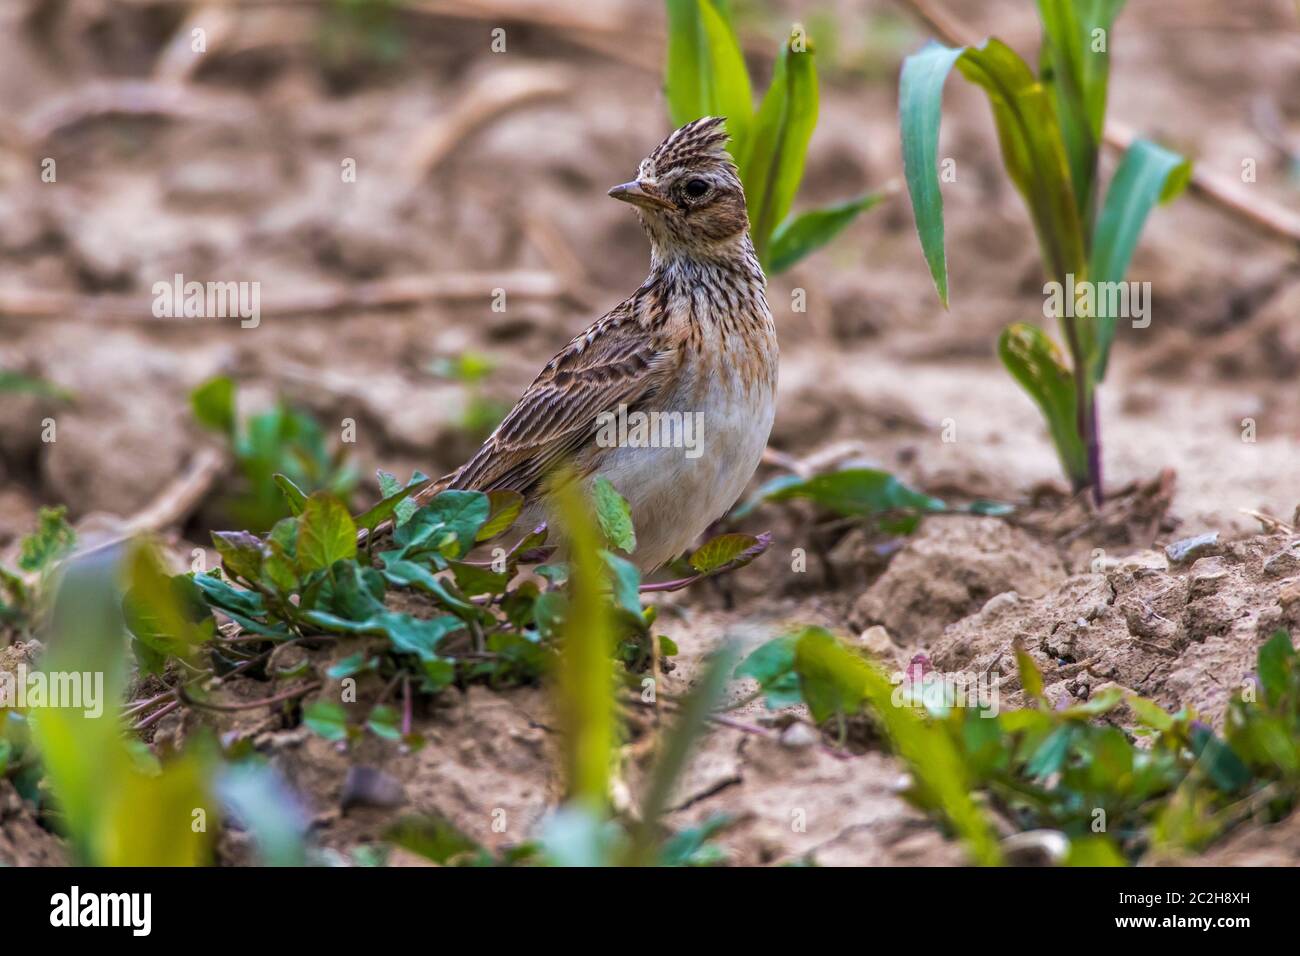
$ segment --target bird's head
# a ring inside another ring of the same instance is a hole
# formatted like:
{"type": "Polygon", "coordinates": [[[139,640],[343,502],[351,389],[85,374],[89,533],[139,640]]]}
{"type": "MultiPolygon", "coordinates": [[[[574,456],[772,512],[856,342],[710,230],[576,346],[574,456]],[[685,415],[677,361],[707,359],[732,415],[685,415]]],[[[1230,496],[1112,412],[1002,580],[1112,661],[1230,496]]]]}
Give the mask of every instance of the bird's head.
{"type": "Polygon", "coordinates": [[[635,205],[659,257],[669,258],[682,255],[708,257],[725,255],[747,232],[749,224],[742,184],[726,147],[727,137],[722,118],[706,117],[689,123],[671,133],[640,165],[636,179],[610,189],[609,196],[635,205]]]}

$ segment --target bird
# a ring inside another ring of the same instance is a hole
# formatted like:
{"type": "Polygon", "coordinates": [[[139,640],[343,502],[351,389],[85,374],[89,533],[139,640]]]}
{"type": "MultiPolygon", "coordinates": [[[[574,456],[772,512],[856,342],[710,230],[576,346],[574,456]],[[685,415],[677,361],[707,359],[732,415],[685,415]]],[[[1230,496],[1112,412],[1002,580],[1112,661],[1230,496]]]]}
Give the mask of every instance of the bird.
{"type": "Polygon", "coordinates": [[[703,117],[672,131],[639,165],[635,179],[609,189],[608,195],[633,206],[650,244],[650,272],[634,292],[576,336],[549,361],[477,452],[457,470],[427,485],[412,497],[421,505],[445,489],[517,491],[525,500],[521,521],[529,527],[542,521],[557,529],[548,479],[558,467],[587,485],[601,475],[628,501],[637,542],[630,559],[646,573],[682,554],[739,499],[761,461],[773,424],[778,374],[778,344],[774,320],[766,298],[766,279],[752,244],[743,186],[728,150],[724,117],[703,117]],[[653,446],[656,420],[660,439],[680,421],[677,445],[684,445],[693,424],[697,448],[653,446]],[[652,423],[634,438],[634,426],[611,428],[621,414],[623,423],[652,423]]]}

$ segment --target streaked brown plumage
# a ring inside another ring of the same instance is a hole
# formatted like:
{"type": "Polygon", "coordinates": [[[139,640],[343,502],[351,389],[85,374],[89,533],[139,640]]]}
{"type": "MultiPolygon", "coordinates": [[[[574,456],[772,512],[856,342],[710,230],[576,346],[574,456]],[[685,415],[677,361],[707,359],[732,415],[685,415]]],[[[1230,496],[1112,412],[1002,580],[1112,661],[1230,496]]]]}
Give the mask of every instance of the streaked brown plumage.
{"type": "Polygon", "coordinates": [[[743,189],[727,152],[722,119],[704,118],[676,130],[641,163],[636,180],[610,190],[610,195],[633,204],[652,243],[651,271],[639,289],[575,338],[545,366],[498,428],[466,464],[416,496],[422,502],[445,488],[518,491],[529,504],[524,520],[546,520],[545,483],[550,471],[565,462],[583,479],[605,474],[631,505],[639,543],[634,559],[645,569],[655,568],[684,550],[737,500],[756,468],[771,429],[777,373],[777,347],[774,324],[764,294],[765,280],[750,241],[743,189]],[[621,407],[629,411],[699,413],[704,445],[694,460],[681,448],[605,447],[597,442],[597,416],[621,407]]]}

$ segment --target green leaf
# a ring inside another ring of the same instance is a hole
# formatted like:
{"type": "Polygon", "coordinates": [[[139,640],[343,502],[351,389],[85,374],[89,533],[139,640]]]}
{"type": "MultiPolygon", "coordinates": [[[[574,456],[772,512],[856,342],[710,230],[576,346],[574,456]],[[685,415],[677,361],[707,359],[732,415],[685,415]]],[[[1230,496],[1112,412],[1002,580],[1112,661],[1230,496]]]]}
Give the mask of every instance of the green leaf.
{"type": "Polygon", "coordinates": [[[888,472],[866,468],[851,468],[806,479],[783,483],[767,494],[769,500],[780,501],[806,497],[825,509],[847,516],[869,516],[895,510],[914,510],[922,512],[938,512],[946,509],[945,502],[911,489],[888,472]]]}
{"type": "Polygon", "coordinates": [[[735,650],[729,645],[725,645],[715,653],[702,674],[680,705],[677,719],[664,738],[641,803],[641,812],[630,853],[633,863],[644,864],[652,862],[657,842],[660,819],[668,808],[676,786],[686,768],[690,754],[704,733],[710,714],[721,698],[726,687],[728,674],[735,664],[735,650]]]}
{"type": "Polygon", "coordinates": [[[1105,293],[1124,280],[1138,239],[1149,213],[1158,202],[1166,202],[1177,196],[1191,179],[1191,164],[1181,156],[1146,140],[1137,140],[1127,150],[1112,179],[1093,239],[1089,276],[1095,289],[1097,335],[1089,359],[1089,373],[1092,382],[1097,383],[1104,379],[1116,326],[1117,310],[1106,307],[1115,301],[1115,297],[1105,293]]]}
{"type": "Polygon", "coordinates": [[[859,215],[877,205],[885,196],[885,192],[874,192],[834,205],[804,212],[783,221],[776,229],[771,238],[768,267],[769,273],[774,274],[784,271],[811,253],[826,245],[859,215]]]}
{"type": "Polygon", "coordinates": [[[407,614],[387,613],[380,616],[379,621],[387,633],[394,648],[401,652],[416,654],[424,662],[440,660],[436,651],[441,640],[449,634],[464,628],[464,622],[455,616],[444,615],[431,619],[421,619],[407,614]]]}
{"type": "Polygon", "coordinates": [[[39,509],[37,530],[22,540],[17,564],[20,569],[27,572],[42,571],[71,551],[75,544],[75,533],[65,518],[67,507],[60,506],[53,508],[43,507],[39,509]]]}
{"type": "Polygon", "coordinates": [[[303,707],[302,714],[303,723],[313,732],[331,742],[339,742],[348,739],[347,713],[342,706],[334,702],[317,700],[309,703],[303,707]]]}
{"type": "Polygon", "coordinates": [[[1100,834],[1071,838],[1069,849],[1064,862],[1065,867],[1121,867],[1127,865],[1125,858],[1109,837],[1100,834]]]}
{"type": "Polygon", "coordinates": [[[280,473],[276,473],[272,476],[275,483],[283,493],[292,515],[297,516],[302,514],[307,502],[307,496],[291,479],[280,473]]]}
{"type": "Polygon", "coordinates": [[[1022,688],[1026,697],[1036,702],[1041,703],[1045,702],[1043,676],[1033,659],[1023,648],[1020,644],[1016,643],[1014,647],[1015,657],[1022,688]]]}
{"type": "Polygon", "coordinates": [[[1000,41],[991,38],[978,48],[968,48],[956,64],[963,75],[988,93],[998,132],[1005,168],[1026,202],[1035,226],[1048,275],[1064,282],[1066,275],[1085,276],[1087,264],[1081,221],[1075,202],[1068,163],[1052,99],[1017,53],[1000,41]]]}
{"type": "Polygon", "coordinates": [[[555,681],[555,708],[562,733],[565,774],[568,796],[578,805],[572,810],[603,816],[607,805],[615,735],[615,705],[612,654],[614,646],[613,618],[603,592],[607,584],[608,567],[621,561],[599,548],[599,535],[585,502],[572,481],[558,480],[555,484],[555,499],[560,519],[567,532],[572,556],[570,599],[564,623],[563,643],[555,681]]]}
{"type": "Polygon", "coordinates": [[[673,125],[680,126],[705,116],[726,117],[734,155],[738,155],[748,135],[753,112],[751,87],[739,44],[731,24],[727,5],[716,0],[667,0],[669,31],[665,89],[673,125]]]}
{"type": "Polygon", "coordinates": [[[941,114],[943,87],[950,70],[965,51],[931,42],[920,51],[904,59],[900,80],[899,109],[904,170],[921,245],[940,299],[945,308],[950,304],[944,239],[943,203],[937,169],[937,151],[941,114]]]}
{"type": "Polygon", "coordinates": [[[610,545],[630,554],[636,549],[636,537],[629,504],[619,493],[608,479],[599,475],[592,484],[592,496],[599,528],[610,545]]]}
{"type": "Polygon", "coordinates": [[[506,589],[510,579],[510,574],[506,572],[498,573],[490,568],[467,564],[452,560],[449,564],[458,586],[462,592],[469,596],[488,594],[502,594],[506,589]]]}
{"type": "Polygon", "coordinates": [[[699,15],[711,70],[708,88],[710,100],[706,114],[725,118],[727,130],[731,137],[731,149],[734,156],[742,153],[748,140],[753,112],[753,97],[748,74],[738,40],[726,16],[719,11],[713,0],[699,0],[699,15]]]}
{"type": "Polygon", "coordinates": [[[263,543],[262,539],[247,532],[234,532],[219,531],[211,533],[212,541],[222,560],[224,570],[228,575],[237,576],[249,582],[255,583],[260,579],[263,560],[263,543]]]}
{"type": "Polygon", "coordinates": [[[378,664],[378,658],[368,657],[366,651],[358,651],[341,659],[327,669],[326,674],[331,680],[339,680],[362,673],[375,670],[378,664]]]}
{"type": "Polygon", "coordinates": [[[1258,650],[1257,674],[1264,694],[1264,701],[1270,706],[1276,707],[1283,699],[1297,667],[1297,655],[1287,631],[1279,630],[1258,650]]]}
{"type": "Polygon", "coordinates": [[[769,245],[778,225],[786,219],[802,178],[807,150],[818,115],[818,88],[812,48],[804,34],[796,29],[784,43],[776,63],[771,83],[761,104],[739,166],[750,213],[752,238],[760,261],[766,266],[770,263],[769,245]]]}
{"type": "Polygon", "coordinates": [[[1039,73],[1045,85],[1051,90],[1058,115],[1079,217],[1085,228],[1090,229],[1094,214],[1097,156],[1102,138],[1108,86],[1110,29],[1125,0],[1037,0],[1043,31],[1039,73]],[[1101,44],[1096,43],[1097,31],[1101,31],[1101,44]]]}
{"type": "Polygon", "coordinates": [[[129,629],[140,642],[157,653],[166,656],[189,657],[197,647],[215,635],[215,621],[194,582],[186,575],[170,576],[151,546],[137,542],[129,553],[125,569],[127,589],[122,599],[122,610],[129,629]]]}
{"type": "Polygon", "coordinates": [[[749,563],[766,549],[766,543],[759,537],[753,535],[740,533],[729,533],[712,538],[690,555],[689,562],[693,569],[702,573],[713,573],[736,568],[749,563]]]}
{"type": "Polygon", "coordinates": [[[199,386],[190,395],[191,406],[196,419],[201,425],[233,439],[236,432],[235,401],[235,386],[233,380],[225,376],[218,376],[199,386]]]}
{"type": "Polygon", "coordinates": [[[482,613],[474,604],[455,592],[442,580],[436,576],[427,568],[412,561],[396,560],[386,562],[383,575],[389,583],[404,587],[413,587],[433,596],[446,607],[459,613],[464,618],[476,618],[482,613]]]}
{"type": "Polygon", "coordinates": [[[488,492],[489,506],[489,518],[476,534],[476,542],[487,541],[509,530],[514,524],[522,510],[524,503],[524,497],[517,492],[508,490],[494,490],[488,492]]]}
{"type": "Polygon", "coordinates": [[[926,721],[911,707],[894,705],[894,685],[875,666],[840,643],[834,636],[819,628],[808,628],[797,638],[796,661],[805,688],[816,681],[820,708],[825,712],[867,701],[883,726],[896,752],[907,766],[913,782],[911,796],[923,806],[939,810],[961,838],[972,858],[981,865],[997,865],[1002,859],[991,823],[971,795],[971,780],[959,750],[943,726],[926,721]]]}
{"type": "Polygon", "coordinates": [[[440,493],[414,515],[407,524],[395,531],[394,540],[410,553],[433,548],[445,552],[448,557],[461,558],[472,548],[478,532],[489,519],[491,506],[488,496],[482,492],[472,491],[448,490],[440,493]],[[449,532],[455,536],[450,547],[443,543],[443,537],[449,532]]]}
{"type": "Polygon", "coordinates": [[[734,676],[738,678],[753,678],[765,693],[765,706],[772,711],[803,702],[799,677],[795,670],[795,649],[799,635],[785,635],[762,644],[748,655],[735,670],[734,676]]]}
{"type": "Polygon", "coordinates": [[[1226,793],[1236,793],[1251,782],[1252,774],[1228,745],[1207,727],[1198,725],[1191,730],[1191,743],[1193,751],[1198,756],[1198,763],[1215,786],[1226,793]]]}
{"type": "Polygon", "coordinates": [[[39,378],[5,369],[0,369],[0,392],[24,393],[61,401],[70,401],[73,396],[71,392],[56,385],[39,378]]]}
{"type": "Polygon", "coordinates": [[[639,594],[641,579],[639,569],[631,562],[602,549],[601,554],[611,578],[615,603],[632,614],[639,617],[642,612],[639,594]]]}
{"type": "Polygon", "coordinates": [[[397,710],[390,705],[381,704],[373,707],[366,721],[367,728],[381,738],[399,742],[402,737],[400,723],[401,719],[397,710]]]}
{"type": "Polygon", "coordinates": [[[1073,481],[1086,484],[1088,480],[1087,454],[1077,426],[1077,403],[1074,380],[1058,348],[1044,332],[1035,326],[1017,322],[1006,328],[999,339],[998,354],[1004,365],[1040,408],[1064,470],[1073,481]]]}
{"type": "Polygon", "coordinates": [[[327,492],[317,492],[309,498],[300,519],[297,547],[297,558],[300,568],[305,572],[328,569],[337,561],[354,559],[356,555],[356,526],[343,503],[327,492]]]}
{"type": "Polygon", "coordinates": [[[416,506],[407,499],[427,486],[431,480],[418,471],[405,487],[393,489],[396,480],[385,472],[379,471],[379,480],[381,491],[385,496],[381,501],[355,518],[355,526],[370,532],[381,523],[391,517],[396,516],[395,527],[400,528],[404,527],[417,511],[416,506]],[[390,479],[393,484],[386,484],[390,479]]]}

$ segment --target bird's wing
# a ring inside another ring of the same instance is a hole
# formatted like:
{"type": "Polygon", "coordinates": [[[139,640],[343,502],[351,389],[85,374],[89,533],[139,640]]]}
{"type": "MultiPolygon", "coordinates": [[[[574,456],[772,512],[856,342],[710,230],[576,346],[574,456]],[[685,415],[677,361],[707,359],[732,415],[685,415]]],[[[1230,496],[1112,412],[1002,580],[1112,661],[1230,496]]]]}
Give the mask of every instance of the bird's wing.
{"type": "Polygon", "coordinates": [[[551,469],[577,455],[595,434],[598,414],[626,405],[630,410],[662,390],[678,366],[676,349],[654,334],[648,334],[636,320],[636,297],[628,299],[575,338],[549,362],[479,451],[458,471],[449,486],[474,490],[510,489],[530,497],[551,469]]]}

